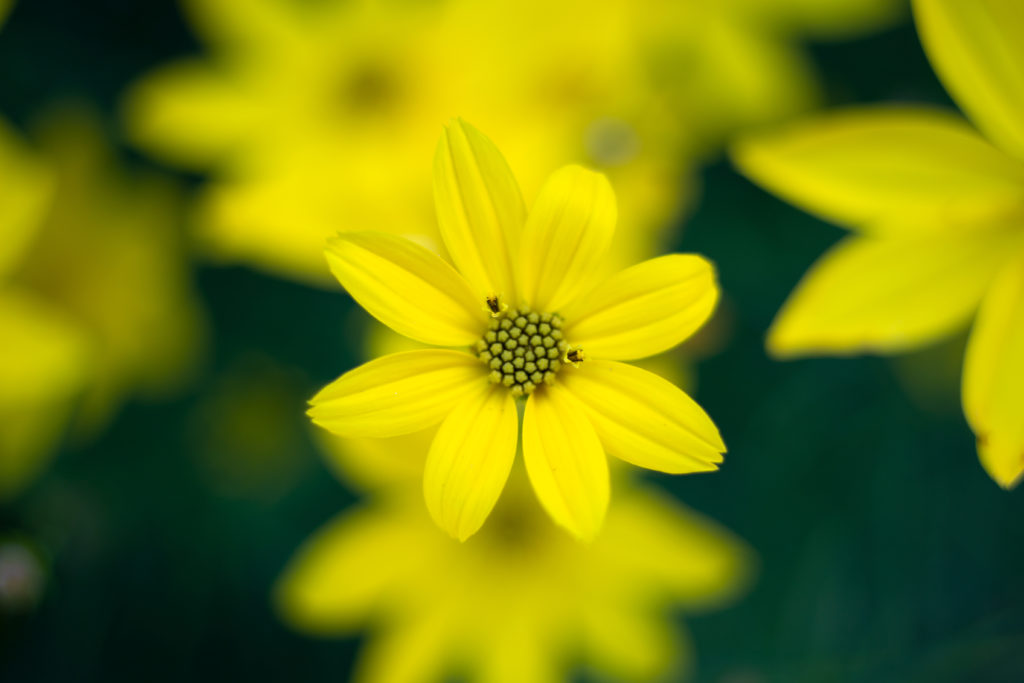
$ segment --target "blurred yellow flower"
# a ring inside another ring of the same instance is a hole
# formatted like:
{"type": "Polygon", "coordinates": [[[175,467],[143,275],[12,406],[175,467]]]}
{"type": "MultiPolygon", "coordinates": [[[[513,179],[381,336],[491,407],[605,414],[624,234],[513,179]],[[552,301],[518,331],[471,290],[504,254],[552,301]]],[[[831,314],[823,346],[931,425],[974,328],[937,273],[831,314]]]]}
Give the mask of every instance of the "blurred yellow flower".
{"type": "MultiPolygon", "coordinates": [[[[391,470],[376,467],[388,481],[370,503],[344,513],[315,534],[295,556],[275,587],[275,602],[284,620],[301,631],[322,636],[348,636],[365,627],[370,632],[352,679],[364,683],[438,682],[460,674],[459,680],[544,683],[568,680],[578,664],[623,681],[681,679],[692,665],[692,647],[672,616],[674,612],[715,609],[738,596],[749,584],[753,561],[752,551],[730,533],[655,491],[624,486],[610,507],[605,528],[591,544],[581,544],[548,524],[534,503],[522,469],[517,467],[491,519],[479,534],[465,543],[455,543],[437,530],[391,470]]],[[[351,460],[367,464],[377,452],[408,456],[425,450],[430,437],[419,433],[402,441],[381,440],[367,451],[351,454],[351,460]]],[[[371,443],[338,439],[334,449],[361,450],[371,443]]]]}
{"type": "Polygon", "coordinates": [[[715,470],[725,449],[717,429],[701,408],[682,391],[652,373],[616,361],[643,358],[672,348],[701,326],[713,311],[718,295],[712,266],[699,256],[674,254],[643,262],[598,283],[596,279],[615,230],[616,207],[611,185],[603,175],[572,165],[553,173],[528,215],[516,181],[498,149],[475,128],[455,120],[443,134],[435,161],[435,193],[440,231],[457,270],[428,249],[395,235],[367,232],[339,234],[326,252],[332,270],[357,303],[396,332],[427,344],[468,350],[415,350],[381,357],[345,374],[314,397],[309,413],[316,423],[343,436],[388,437],[441,424],[425,465],[424,490],[428,509],[440,526],[462,541],[479,529],[500,495],[516,454],[519,428],[515,398],[526,398],[522,437],[525,465],[536,493],[553,519],[579,537],[592,538],[601,525],[610,493],[605,451],[641,467],[676,473],[715,470]]]}
{"type": "Polygon", "coordinates": [[[920,0],[914,3],[915,20],[929,59],[949,91],[985,137],[955,114],[911,106],[860,108],[829,115],[771,134],[752,137],[736,145],[733,156],[744,173],[783,197],[823,217],[856,230],[818,261],[783,307],[769,332],[768,349],[780,356],[835,353],[896,352],[929,343],[967,325],[977,310],[963,369],[963,407],[977,438],[981,463],[996,482],[1009,489],[1024,473],[1024,320],[1024,95],[1020,74],[1024,73],[1024,6],[1011,0],[920,0]]]}
{"type": "Polygon", "coordinates": [[[53,117],[39,126],[38,149],[31,150],[6,128],[0,130],[0,231],[5,235],[0,251],[0,399],[0,497],[13,494],[39,470],[70,418],[83,431],[98,430],[128,392],[156,393],[181,384],[196,356],[200,326],[175,222],[176,191],[164,182],[148,176],[128,179],[121,175],[104,145],[98,125],[87,113],[70,111],[53,117]]]}
{"type": "Polygon", "coordinates": [[[730,0],[712,3],[620,0],[605,2],[521,0],[404,2],[381,0],[287,4],[277,0],[185,0],[187,15],[210,55],[169,64],[143,79],[126,100],[125,115],[134,141],[165,161],[213,173],[198,207],[199,238],[211,254],[320,284],[330,281],[321,257],[322,245],[339,227],[432,235],[431,199],[420,183],[431,141],[441,123],[459,112],[504,141],[525,190],[534,195],[549,170],[571,158],[606,172],[615,184],[626,220],[614,251],[625,264],[657,251],[660,232],[676,220],[688,195],[687,158],[714,148],[725,133],[741,125],[778,118],[813,105],[816,90],[812,70],[796,43],[801,35],[840,36],[878,26],[899,15],[899,0],[730,0]]]}

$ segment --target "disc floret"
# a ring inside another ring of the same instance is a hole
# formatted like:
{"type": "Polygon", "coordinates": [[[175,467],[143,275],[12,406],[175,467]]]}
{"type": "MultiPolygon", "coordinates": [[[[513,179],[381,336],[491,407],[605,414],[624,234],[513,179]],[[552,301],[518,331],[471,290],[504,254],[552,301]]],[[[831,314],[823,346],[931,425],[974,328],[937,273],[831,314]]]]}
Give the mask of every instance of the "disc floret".
{"type": "Polygon", "coordinates": [[[527,307],[508,309],[505,314],[491,319],[486,333],[476,344],[477,356],[492,369],[488,377],[491,383],[504,385],[516,396],[527,396],[542,384],[552,384],[563,365],[563,358],[569,346],[563,338],[561,317],[557,314],[536,312],[527,307]]]}

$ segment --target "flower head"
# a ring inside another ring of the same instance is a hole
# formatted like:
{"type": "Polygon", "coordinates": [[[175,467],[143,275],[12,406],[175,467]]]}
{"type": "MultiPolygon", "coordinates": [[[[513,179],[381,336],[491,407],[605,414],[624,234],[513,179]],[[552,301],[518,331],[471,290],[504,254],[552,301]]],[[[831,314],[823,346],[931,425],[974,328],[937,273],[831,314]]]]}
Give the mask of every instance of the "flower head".
{"type": "Polygon", "coordinates": [[[605,531],[591,544],[579,544],[553,527],[533,502],[522,467],[516,466],[490,523],[465,544],[455,543],[435,528],[422,506],[408,496],[406,475],[385,467],[375,456],[403,449],[406,460],[417,463],[415,452],[429,445],[429,432],[382,440],[330,439],[332,455],[380,472],[370,501],[341,514],[309,539],[293,558],[275,587],[275,603],[283,619],[298,630],[320,636],[345,636],[371,625],[351,679],[365,683],[450,680],[523,682],[538,683],[568,680],[579,663],[616,681],[666,680],[671,673],[681,675],[692,665],[692,647],[682,630],[674,626],[674,613],[711,610],[735,598],[749,584],[753,558],[748,546],[724,529],[653,489],[624,484],[609,508],[605,531]]]}
{"type": "Polygon", "coordinates": [[[917,0],[914,4],[916,23],[929,59],[948,90],[978,129],[954,114],[923,107],[879,107],[834,113],[775,133],[750,138],[735,147],[734,158],[742,170],[753,179],[803,207],[855,231],[824,256],[806,276],[779,313],[768,335],[768,348],[777,355],[874,352],[895,352],[917,347],[954,332],[974,320],[963,370],[963,407],[976,435],[980,460],[991,477],[1003,487],[1013,487],[1024,472],[1024,322],[1024,97],[1019,79],[1024,67],[1019,3],[997,0],[917,0]]]}
{"type": "Polygon", "coordinates": [[[510,143],[506,151],[524,189],[533,194],[551,168],[570,157],[608,173],[617,190],[624,221],[614,253],[623,265],[654,251],[690,196],[688,178],[692,160],[739,127],[781,118],[814,105],[818,88],[802,46],[806,38],[824,39],[865,33],[900,16],[903,0],[732,0],[728,2],[541,0],[436,0],[429,2],[342,0],[285,3],[278,0],[182,0],[183,13],[204,51],[159,67],[132,88],[124,105],[129,137],[165,162],[202,170],[209,179],[202,187],[196,220],[201,247],[219,259],[237,260],[286,276],[323,284],[330,279],[321,255],[324,240],[338,230],[340,216],[349,227],[367,226],[406,233],[424,233],[430,222],[430,195],[421,179],[437,121],[452,111],[465,112],[494,136],[510,143]]]}
{"type": "Polygon", "coordinates": [[[418,350],[381,357],[345,374],[314,397],[309,413],[315,422],[340,435],[384,437],[412,432],[440,423],[425,466],[424,493],[432,517],[453,536],[463,540],[480,528],[502,491],[520,442],[517,399],[524,400],[521,444],[526,469],[538,497],[553,519],[580,537],[592,538],[601,526],[610,493],[606,452],[642,467],[676,473],[715,470],[725,449],[715,426],[700,407],[683,392],[656,375],[618,361],[653,355],[679,344],[709,317],[718,298],[712,266],[701,257],[675,254],[649,260],[598,282],[616,219],[615,195],[604,175],[570,165],[552,174],[529,213],[505,159],[485,135],[457,120],[444,131],[435,159],[435,191],[439,228],[454,267],[426,248],[394,235],[368,232],[340,234],[331,241],[326,255],[333,272],[355,300],[380,321],[414,340],[454,349],[418,350]]]}
{"type": "Polygon", "coordinates": [[[87,432],[100,428],[128,394],[137,391],[154,394],[179,385],[198,357],[202,321],[187,278],[175,217],[176,191],[160,178],[137,173],[127,177],[105,145],[94,117],[78,109],[52,114],[37,125],[36,145],[30,147],[0,122],[0,277],[0,467],[0,498],[15,494],[37,474],[70,423],[87,432]]]}

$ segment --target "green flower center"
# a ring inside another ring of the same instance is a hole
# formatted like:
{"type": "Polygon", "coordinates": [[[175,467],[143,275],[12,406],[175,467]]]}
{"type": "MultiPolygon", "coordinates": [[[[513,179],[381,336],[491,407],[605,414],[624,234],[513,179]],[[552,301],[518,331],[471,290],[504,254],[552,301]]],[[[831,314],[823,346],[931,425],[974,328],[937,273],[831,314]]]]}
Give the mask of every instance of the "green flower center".
{"type": "Polygon", "coordinates": [[[563,338],[562,328],[563,322],[558,314],[534,312],[525,307],[508,309],[504,314],[491,319],[488,330],[475,346],[479,358],[491,368],[489,378],[492,383],[505,385],[515,396],[530,395],[540,384],[552,384],[561,368],[569,346],[563,338]]]}

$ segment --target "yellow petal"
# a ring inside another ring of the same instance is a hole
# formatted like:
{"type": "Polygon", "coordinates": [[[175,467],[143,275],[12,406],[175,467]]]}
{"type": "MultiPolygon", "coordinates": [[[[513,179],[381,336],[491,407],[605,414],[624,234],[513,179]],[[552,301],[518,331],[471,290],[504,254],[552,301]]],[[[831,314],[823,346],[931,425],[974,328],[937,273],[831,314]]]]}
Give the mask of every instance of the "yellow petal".
{"type": "Polygon", "coordinates": [[[454,538],[464,541],[478,530],[493,509],[503,489],[515,457],[518,434],[518,416],[514,399],[504,386],[493,386],[484,393],[474,394],[455,407],[442,424],[431,445],[424,470],[423,488],[428,510],[436,523],[454,538]]]}
{"type": "Polygon", "coordinates": [[[741,171],[754,181],[791,202],[826,219],[854,227],[885,223],[888,229],[933,229],[935,224],[982,215],[1014,205],[1024,199],[1024,166],[988,143],[959,117],[937,110],[886,107],[853,109],[818,117],[768,134],[749,137],[733,147],[732,158],[741,171]]]}
{"type": "Polygon", "coordinates": [[[607,460],[599,440],[585,413],[584,407],[563,387],[556,385],[540,389],[529,397],[525,411],[522,437],[524,461],[528,475],[536,495],[553,520],[583,540],[591,540],[601,527],[608,504],[610,489],[607,460]]]}
{"type": "Polygon", "coordinates": [[[637,605],[628,604],[624,607],[606,600],[585,604],[581,633],[589,662],[612,680],[631,681],[688,680],[694,657],[692,642],[660,613],[651,613],[637,605]]]}
{"type": "Polygon", "coordinates": [[[479,340],[486,328],[485,302],[474,295],[466,281],[449,265],[433,252],[406,239],[390,234],[373,232],[342,233],[330,240],[326,254],[331,271],[355,300],[373,316],[399,333],[425,343],[443,346],[467,346],[479,340]]]}
{"type": "Polygon", "coordinates": [[[571,164],[557,171],[548,179],[527,218],[520,255],[520,283],[522,297],[527,304],[538,310],[557,312],[591,284],[607,252],[614,230],[617,214],[614,192],[606,176],[571,164]]]}
{"type": "Polygon", "coordinates": [[[703,608],[718,607],[733,599],[750,585],[755,563],[754,552],[743,541],[716,523],[681,505],[670,496],[652,490],[619,495],[610,511],[606,529],[595,549],[601,553],[595,560],[595,565],[614,567],[618,573],[634,577],[634,587],[641,587],[647,593],[682,606],[703,608]]]}
{"type": "Polygon", "coordinates": [[[86,389],[94,362],[92,340],[73,318],[67,317],[33,295],[7,288],[0,291],[0,426],[0,500],[14,496],[43,469],[66,428],[76,403],[86,389]]]}
{"type": "Polygon", "coordinates": [[[714,310],[718,297],[718,290],[713,266],[703,258],[694,255],[672,254],[649,260],[621,271],[563,309],[566,336],[573,344],[583,347],[589,356],[626,360],[641,358],[663,352],[677,345],[702,326],[714,310]]]}
{"type": "Polygon", "coordinates": [[[966,324],[1013,241],[1002,231],[990,230],[971,235],[948,235],[941,239],[917,237],[888,238],[852,237],[842,241],[812,267],[776,317],[768,337],[768,349],[778,356],[809,354],[854,354],[864,352],[892,352],[916,347],[952,332],[966,324]]]}
{"type": "Polygon", "coordinates": [[[0,208],[0,278],[4,277],[18,266],[20,260],[38,232],[52,192],[53,180],[40,159],[36,158],[12,130],[0,120],[0,184],[3,188],[0,208]]]}
{"type": "Polygon", "coordinates": [[[400,559],[410,552],[418,556],[429,551],[430,545],[423,533],[425,527],[408,524],[409,516],[395,513],[386,514],[370,509],[356,509],[345,512],[311,537],[291,560],[274,587],[274,601],[281,616],[292,626],[305,632],[329,635],[351,633],[369,619],[393,586],[408,583],[414,570],[400,559]]]}
{"type": "Polygon", "coordinates": [[[482,303],[484,297],[494,294],[509,300],[516,296],[513,257],[517,252],[526,212],[517,182],[500,151],[484,134],[457,118],[447,126],[439,142],[434,162],[434,194],[440,232],[453,262],[474,288],[482,303]]]}
{"type": "Polygon", "coordinates": [[[229,74],[221,73],[200,61],[183,61],[159,68],[131,88],[123,103],[123,116],[132,141],[168,161],[188,167],[201,168],[225,160],[240,149],[248,137],[259,134],[261,114],[251,96],[240,88],[229,74]]]}
{"type": "Polygon", "coordinates": [[[568,367],[560,376],[565,386],[586,409],[586,414],[608,453],[640,467],[671,473],[685,473],[716,470],[726,449],[716,427],[701,407],[681,390],[655,374],[630,365],[613,361],[587,360],[577,369],[568,367]]]}
{"type": "Polygon", "coordinates": [[[1024,361],[1024,258],[1018,257],[1003,270],[984,299],[970,337],[965,359],[963,383],[963,401],[965,413],[978,439],[978,448],[982,463],[989,474],[1001,487],[1008,488],[1015,486],[1024,472],[1024,361]]]}
{"type": "Polygon", "coordinates": [[[993,141],[1019,158],[1024,158],[1024,5],[1017,0],[914,0],[914,12],[919,34],[932,65],[950,93],[960,106],[993,141]]]}
{"type": "MultiPolygon", "coordinates": [[[[447,680],[452,667],[451,653],[462,645],[453,634],[453,626],[446,610],[411,610],[407,607],[399,613],[399,618],[389,619],[367,638],[366,644],[359,654],[350,680],[354,683],[432,683],[447,680]]],[[[411,556],[403,554],[392,560],[409,564],[411,556]]]]}
{"type": "Polygon", "coordinates": [[[466,353],[448,350],[422,350],[394,354],[375,359],[343,375],[319,392],[312,400],[308,413],[315,423],[341,436],[382,438],[405,434],[427,428],[440,422],[468,395],[486,384],[486,367],[476,358],[466,353]]]}

